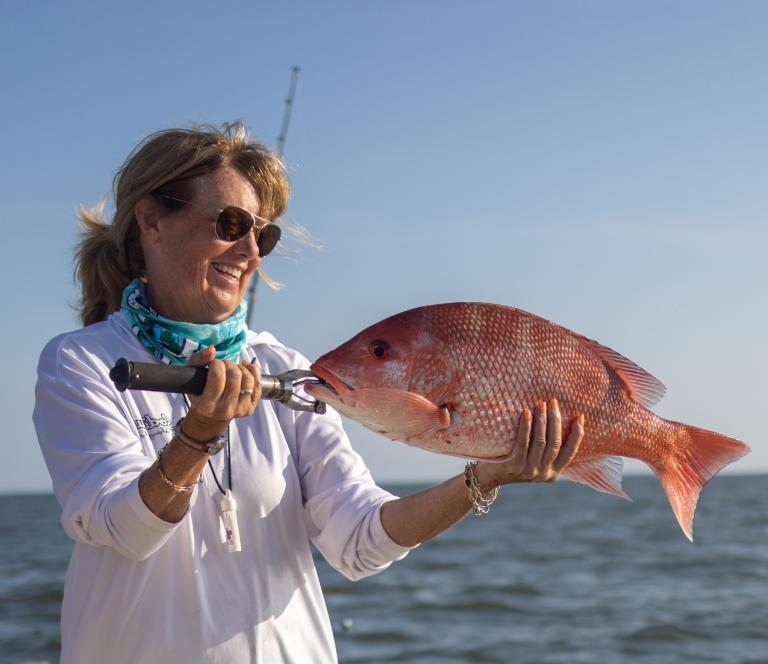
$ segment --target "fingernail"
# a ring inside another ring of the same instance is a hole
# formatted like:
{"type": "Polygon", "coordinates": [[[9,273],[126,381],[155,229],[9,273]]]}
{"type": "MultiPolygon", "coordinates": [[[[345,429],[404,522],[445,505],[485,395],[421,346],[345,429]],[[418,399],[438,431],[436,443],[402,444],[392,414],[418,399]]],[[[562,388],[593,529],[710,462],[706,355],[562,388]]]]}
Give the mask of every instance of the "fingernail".
{"type": "Polygon", "coordinates": [[[556,398],[552,398],[550,402],[550,405],[553,410],[558,410],[559,408],[559,404],[557,399],[556,398]]]}
{"type": "Polygon", "coordinates": [[[585,422],[585,418],[584,414],[580,414],[578,419],[579,423],[579,425],[583,427],[585,422]]]}
{"type": "Polygon", "coordinates": [[[531,420],[532,419],[532,415],[531,411],[527,408],[525,408],[523,412],[523,418],[527,420],[531,420]]]}

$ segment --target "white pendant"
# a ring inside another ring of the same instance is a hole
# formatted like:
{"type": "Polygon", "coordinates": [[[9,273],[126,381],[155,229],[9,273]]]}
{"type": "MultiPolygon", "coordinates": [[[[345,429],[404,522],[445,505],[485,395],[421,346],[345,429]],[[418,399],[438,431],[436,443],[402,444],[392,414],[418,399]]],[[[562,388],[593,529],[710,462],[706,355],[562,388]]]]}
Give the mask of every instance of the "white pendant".
{"type": "Polygon", "coordinates": [[[241,545],[237,517],[237,505],[230,489],[225,494],[220,497],[220,509],[224,531],[224,543],[229,553],[241,551],[241,545]]]}

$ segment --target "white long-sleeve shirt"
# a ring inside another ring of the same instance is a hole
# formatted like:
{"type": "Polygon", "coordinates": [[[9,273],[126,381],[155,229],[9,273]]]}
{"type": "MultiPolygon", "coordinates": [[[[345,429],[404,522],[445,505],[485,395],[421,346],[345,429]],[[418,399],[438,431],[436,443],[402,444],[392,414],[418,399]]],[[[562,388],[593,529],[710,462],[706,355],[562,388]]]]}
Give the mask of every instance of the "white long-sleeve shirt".
{"type": "MultiPolygon", "coordinates": [[[[118,312],[105,321],[53,339],[44,349],[39,363],[34,423],[62,513],[62,524],[75,545],[66,577],[62,614],[62,664],[100,662],[120,663],[267,662],[324,662],[337,660],[333,635],[311,553],[310,540],[334,568],[353,580],[378,572],[408,552],[389,538],[380,521],[380,505],[395,497],[376,486],[360,457],[352,449],[336,413],[321,415],[292,411],[279,403],[262,401],[252,417],[234,420],[230,426],[232,471],[242,551],[230,554],[225,547],[219,508],[219,491],[207,467],[191,498],[189,511],[179,523],[166,523],[147,509],[138,491],[138,478],[173,436],[173,426],[187,411],[182,395],[136,391],[118,392],[107,374],[118,358],[153,362],[118,312]]],[[[270,334],[249,332],[242,356],[257,362],[264,374],[308,367],[307,359],[277,342],[270,334]]],[[[219,480],[226,489],[225,452],[211,458],[219,480]]]]}

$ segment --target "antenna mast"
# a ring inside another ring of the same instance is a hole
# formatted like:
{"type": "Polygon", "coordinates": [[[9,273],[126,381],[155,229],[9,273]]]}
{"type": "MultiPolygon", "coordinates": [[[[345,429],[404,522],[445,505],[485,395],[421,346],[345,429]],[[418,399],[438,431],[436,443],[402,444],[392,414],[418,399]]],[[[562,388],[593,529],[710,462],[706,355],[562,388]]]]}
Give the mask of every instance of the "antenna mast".
{"type": "MultiPolygon", "coordinates": [[[[300,67],[294,66],[291,71],[291,78],[288,95],[285,100],[285,107],[280,134],[277,140],[277,154],[282,158],[284,151],[293,103],[299,75],[300,73],[300,67]]],[[[254,273],[249,289],[248,304],[248,317],[247,322],[249,329],[251,324],[251,318],[254,310],[255,296],[258,283],[258,273],[254,273]]]]}

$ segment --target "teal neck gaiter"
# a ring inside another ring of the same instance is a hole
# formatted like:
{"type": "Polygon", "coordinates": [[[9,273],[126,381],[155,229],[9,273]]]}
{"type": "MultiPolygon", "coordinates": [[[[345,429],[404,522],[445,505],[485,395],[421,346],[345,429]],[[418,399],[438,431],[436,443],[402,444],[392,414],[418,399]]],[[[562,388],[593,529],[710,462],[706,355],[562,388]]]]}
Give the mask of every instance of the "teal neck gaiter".
{"type": "Polygon", "coordinates": [[[242,301],[234,314],[226,320],[216,324],[198,324],[175,321],[163,317],[152,308],[147,299],[144,283],[138,279],[134,279],[124,290],[121,305],[121,310],[141,344],[155,357],[163,363],[177,365],[185,365],[192,354],[213,345],[216,349],[216,359],[226,359],[237,363],[246,335],[246,317],[247,305],[242,301]]]}

